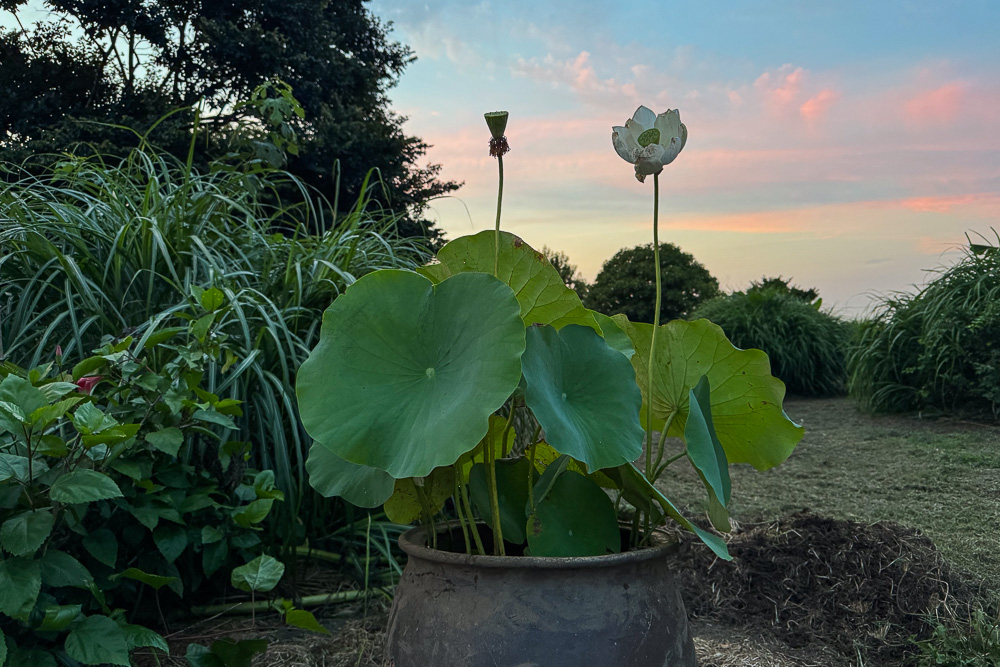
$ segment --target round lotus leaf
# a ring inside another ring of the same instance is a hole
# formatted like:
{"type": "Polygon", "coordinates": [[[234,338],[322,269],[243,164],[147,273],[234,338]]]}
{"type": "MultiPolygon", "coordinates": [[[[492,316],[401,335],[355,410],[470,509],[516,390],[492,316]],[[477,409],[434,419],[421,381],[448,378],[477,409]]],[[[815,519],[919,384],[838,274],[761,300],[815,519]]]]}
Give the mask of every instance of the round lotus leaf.
{"type": "Polygon", "coordinates": [[[532,555],[544,557],[564,557],[595,556],[620,552],[621,538],[614,504],[602,488],[582,475],[571,471],[564,471],[555,481],[551,489],[537,506],[527,522],[527,541],[532,555]]]}
{"type": "MultiPolygon", "coordinates": [[[[601,332],[593,313],[584,307],[576,292],[566,286],[558,272],[544,256],[513,234],[501,231],[500,236],[497,276],[512,288],[517,297],[525,324],[548,324],[558,329],[569,324],[579,324],[601,332]]],[[[475,272],[494,273],[496,231],[484,231],[474,235],[461,237],[446,244],[437,254],[439,263],[422,267],[419,271],[436,282],[462,272],[475,272]]]]}
{"type": "Polygon", "coordinates": [[[436,285],[417,273],[399,270],[384,270],[371,273],[357,281],[324,312],[320,340],[298,371],[296,389],[302,422],[311,437],[347,461],[384,470],[396,479],[427,476],[434,468],[454,463],[462,454],[474,448],[487,433],[489,416],[505,402],[519,383],[525,336],[519,305],[510,288],[492,276],[480,273],[461,273],[436,285]]]}
{"type": "Polygon", "coordinates": [[[306,465],[310,485],[319,493],[325,497],[340,497],[357,506],[371,508],[380,506],[392,495],[395,481],[388,473],[377,468],[351,463],[339,457],[326,447],[318,443],[312,443],[306,465]]]}
{"type": "Polygon", "coordinates": [[[590,471],[617,466],[634,460],[641,454],[644,433],[639,421],[641,397],[630,362],[623,354],[609,346],[603,338],[587,327],[569,325],[558,331],[551,327],[528,327],[527,344],[522,363],[526,384],[525,401],[544,430],[547,443],[559,452],[570,456],[585,464],[590,471]]]}
{"type": "Polygon", "coordinates": [[[661,326],[657,336],[652,401],[648,396],[648,367],[653,325],[630,322],[619,314],[613,318],[629,336],[636,351],[631,361],[643,398],[643,420],[648,406],[652,405],[654,429],[662,427],[670,414],[674,415],[668,434],[683,439],[689,411],[689,394],[703,376],[707,376],[710,387],[711,416],[716,434],[730,463],[749,463],[762,470],[778,465],[788,457],[803,435],[803,429],[788,418],[781,407],[786,386],[771,374],[769,361],[765,353],[757,349],[742,350],[732,345],[720,327],[706,320],[687,321],[675,320],[661,326]]]}

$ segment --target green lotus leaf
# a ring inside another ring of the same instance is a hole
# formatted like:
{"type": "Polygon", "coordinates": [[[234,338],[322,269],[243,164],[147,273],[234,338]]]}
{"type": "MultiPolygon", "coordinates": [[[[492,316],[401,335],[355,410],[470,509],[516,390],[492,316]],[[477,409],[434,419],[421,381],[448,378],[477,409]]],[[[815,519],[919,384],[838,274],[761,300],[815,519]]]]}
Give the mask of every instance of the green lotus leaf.
{"type": "Polygon", "coordinates": [[[635,354],[635,350],[629,337],[615,321],[614,319],[602,313],[595,311],[591,311],[602,330],[602,334],[609,346],[617,350],[630,359],[635,354]]]}
{"type": "Polygon", "coordinates": [[[661,326],[657,336],[656,366],[653,379],[653,401],[647,396],[649,359],[652,325],[629,322],[623,315],[616,315],[614,319],[629,336],[636,350],[632,360],[638,385],[643,395],[643,421],[648,405],[652,404],[654,428],[662,428],[672,414],[668,435],[683,438],[689,410],[689,391],[706,375],[711,386],[711,414],[716,433],[729,462],[749,463],[762,470],[778,465],[787,458],[803,435],[803,428],[791,421],[783,411],[784,383],[772,376],[767,355],[758,349],[742,350],[733,346],[718,326],[706,320],[689,321],[675,320],[661,326]]]}
{"type": "Polygon", "coordinates": [[[380,506],[392,495],[395,481],[389,474],[380,469],[352,463],[340,458],[326,447],[318,443],[312,443],[306,465],[310,484],[317,492],[326,497],[338,496],[357,506],[371,508],[380,506]]]}
{"type": "Polygon", "coordinates": [[[560,453],[569,455],[586,465],[590,471],[617,466],[636,459],[641,453],[644,434],[639,421],[641,398],[629,360],[588,327],[569,325],[558,331],[551,327],[529,327],[522,365],[526,382],[525,401],[544,430],[547,442],[560,453]]]}
{"type": "MultiPolygon", "coordinates": [[[[562,455],[546,442],[540,440],[535,447],[534,466],[539,473],[544,473],[550,465],[559,459],[562,455]]],[[[600,486],[611,489],[618,489],[617,485],[600,470],[588,474],[586,466],[575,459],[570,458],[567,469],[585,475],[600,486]]]]}
{"type": "Polygon", "coordinates": [[[455,471],[453,467],[442,467],[434,470],[426,477],[418,479],[404,479],[396,480],[391,496],[384,504],[384,510],[389,520],[395,523],[406,524],[414,522],[424,514],[429,513],[432,517],[444,507],[446,500],[453,494],[455,482],[455,471]]]}
{"type": "MultiPolygon", "coordinates": [[[[530,465],[525,458],[496,460],[495,467],[499,516],[504,541],[514,544],[523,544],[526,538],[525,531],[527,516],[525,509],[528,499],[529,469],[530,465]]],[[[478,513],[489,527],[493,528],[493,523],[489,499],[486,466],[480,462],[471,467],[469,485],[471,498],[478,513]]]]}
{"type": "Polygon", "coordinates": [[[489,415],[501,406],[519,384],[525,340],[519,305],[510,288],[492,276],[480,273],[460,273],[434,286],[427,278],[408,271],[383,269],[359,279],[325,311],[319,342],[298,371],[296,390],[302,422],[312,438],[347,461],[384,470],[396,479],[427,476],[435,467],[450,465],[478,444],[487,433],[489,415]]]}
{"type": "Polygon", "coordinates": [[[689,395],[689,403],[690,409],[685,429],[686,454],[702,481],[709,495],[709,516],[714,527],[721,532],[731,531],[728,508],[731,492],[731,483],[726,456],[714,430],[710,408],[710,386],[706,376],[702,376],[695,388],[691,389],[689,395]]]}
{"type": "MultiPolygon", "coordinates": [[[[576,292],[566,286],[558,272],[543,255],[512,234],[501,231],[497,276],[512,288],[517,297],[525,324],[548,324],[558,329],[569,324],[577,324],[589,327],[601,334],[601,330],[592,312],[585,308],[576,292]]],[[[474,235],[461,237],[446,244],[437,254],[439,263],[421,267],[418,271],[435,282],[439,282],[450,276],[469,271],[493,274],[494,270],[495,248],[495,231],[484,231],[474,235]]]]}
{"type": "Polygon", "coordinates": [[[556,478],[547,494],[536,506],[527,521],[527,540],[532,556],[550,557],[595,556],[621,552],[621,538],[614,504],[602,488],[584,476],[572,471],[565,471],[556,478]]]}

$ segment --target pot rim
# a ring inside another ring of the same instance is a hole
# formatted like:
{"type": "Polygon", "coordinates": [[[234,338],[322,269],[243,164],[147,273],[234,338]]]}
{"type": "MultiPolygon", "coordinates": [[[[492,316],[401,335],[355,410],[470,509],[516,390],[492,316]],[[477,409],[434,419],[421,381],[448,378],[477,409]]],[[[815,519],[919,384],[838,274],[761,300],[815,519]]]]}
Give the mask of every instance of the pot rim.
{"type": "MultiPolygon", "coordinates": [[[[472,555],[434,549],[425,545],[425,535],[428,531],[428,526],[416,526],[401,534],[398,539],[399,546],[410,556],[438,563],[479,567],[484,568],[517,569],[559,569],[582,568],[605,568],[640,562],[662,557],[675,552],[679,547],[679,541],[667,533],[655,530],[654,539],[658,544],[633,551],[595,556],[573,557],[504,556],[484,555],[472,555]]],[[[459,521],[450,521],[437,524],[439,534],[449,529],[461,527],[459,521]]]]}

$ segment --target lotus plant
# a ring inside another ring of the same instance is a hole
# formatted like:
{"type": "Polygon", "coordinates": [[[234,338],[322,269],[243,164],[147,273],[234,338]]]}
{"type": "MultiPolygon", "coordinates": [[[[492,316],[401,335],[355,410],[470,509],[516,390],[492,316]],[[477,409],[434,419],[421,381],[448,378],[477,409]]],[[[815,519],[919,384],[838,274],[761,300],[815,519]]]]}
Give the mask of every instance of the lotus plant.
{"type": "MultiPolygon", "coordinates": [[[[706,321],[642,324],[588,310],[541,253],[500,228],[507,112],[485,114],[500,175],[495,229],[452,240],[439,251],[436,261],[415,271],[379,270],[354,282],[324,313],[320,340],[296,376],[301,421],[314,440],[307,465],[311,485],[326,496],[340,496],[361,507],[383,507],[390,519],[402,523],[424,520],[433,544],[439,517],[455,517],[460,530],[443,548],[500,555],[569,556],[601,555],[639,546],[668,518],[698,535],[719,557],[729,558],[724,539],[688,520],[654,483],[669,464],[686,458],[695,468],[709,495],[709,516],[717,529],[728,530],[729,462],[746,462],[764,470],[785,460],[802,434],[781,410],[785,386],[771,375],[766,354],[734,348],[718,327],[706,321]],[[519,438],[527,445],[515,448],[514,426],[518,412],[529,412],[539,427],[519,438]],[[635,508],[630,540],[623,542],[619,516],[628,507],[635,508]],[[683,447],[664,461],[667,438],[676,438],[683,447]],[[636,466],[646,441],[645,468],[636,466]]],[[[658,176],[683,148],[687,134],[676,110],[658,115],[642,106],[630,121],[614,129],[613,142],[618,155],[634,164],[638,180],[654,175],[654,248],[658,248],[658,176]]]]}

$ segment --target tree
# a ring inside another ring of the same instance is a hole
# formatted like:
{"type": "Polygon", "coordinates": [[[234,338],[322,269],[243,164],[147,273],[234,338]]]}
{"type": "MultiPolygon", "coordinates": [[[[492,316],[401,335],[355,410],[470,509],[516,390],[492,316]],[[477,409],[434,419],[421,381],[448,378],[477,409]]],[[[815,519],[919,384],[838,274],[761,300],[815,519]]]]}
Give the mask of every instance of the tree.
{"type": "MultiPolygon", "coordinates": [[[[589,308],[609,314],[624,313],[631,321],[652,323],[654,318],[655,294],[654,254],[652,243],[620,251],[605,263],[588,293],[586,304],[589,308]]],[[[691,255],[672,244],[660,244],[660,257],[662,293],[661,322],[683,317],[703,301],[720,294],[717,280],[691,255]]]]}
{"type": "MultiPolygon", "coordinates": [[[[18,162],[91,144],[96,152],[124,151],[135,145],[135,137],[100,122],[146,129],[172,109],[202,104],[195,159],[204,163],[229,151],[228,132],[250,112],[237,104],[268,80],[278,78],[290,84],[306,115],[292,124],[299,138],[297,155],[292,155],[285,168],[333,198],[336,192],[341,209],[349,209],[360,195],[368,169],[377,168],[383,188],[377,188],[379,203],[410,214],[406,235],[422,234],[419,218],[429,198],[457,189],[458,184],[439,180],[439,165],[416,166],[429,146],[401,130],[405,119],[389,110],[387,92],[414,57],[409,48],[388,39],[390,25],[378,21],[359,0],[45,0],[44,5],[56,19],[0,34],[0,82],[6,95],[0,105],[0,160],[18,162]]],[[[151,140],[177,156],[187,157],[195,121],[191,114],[176,114],[159,124],[151,140]]],[[[27,0],[0,0],[0,9],[17,13],[27,0]]]]}
{"type": "Polygon", "coordinates": [[[553,267],[557,270],[565,285],[578,293],[582,300],[585,297],[589,287],[583,276],[578,273],[577,266],[571,263],[567,254],[564,252],[551,249],[546,246],[542,246],[541,252],[553,267]]]}

